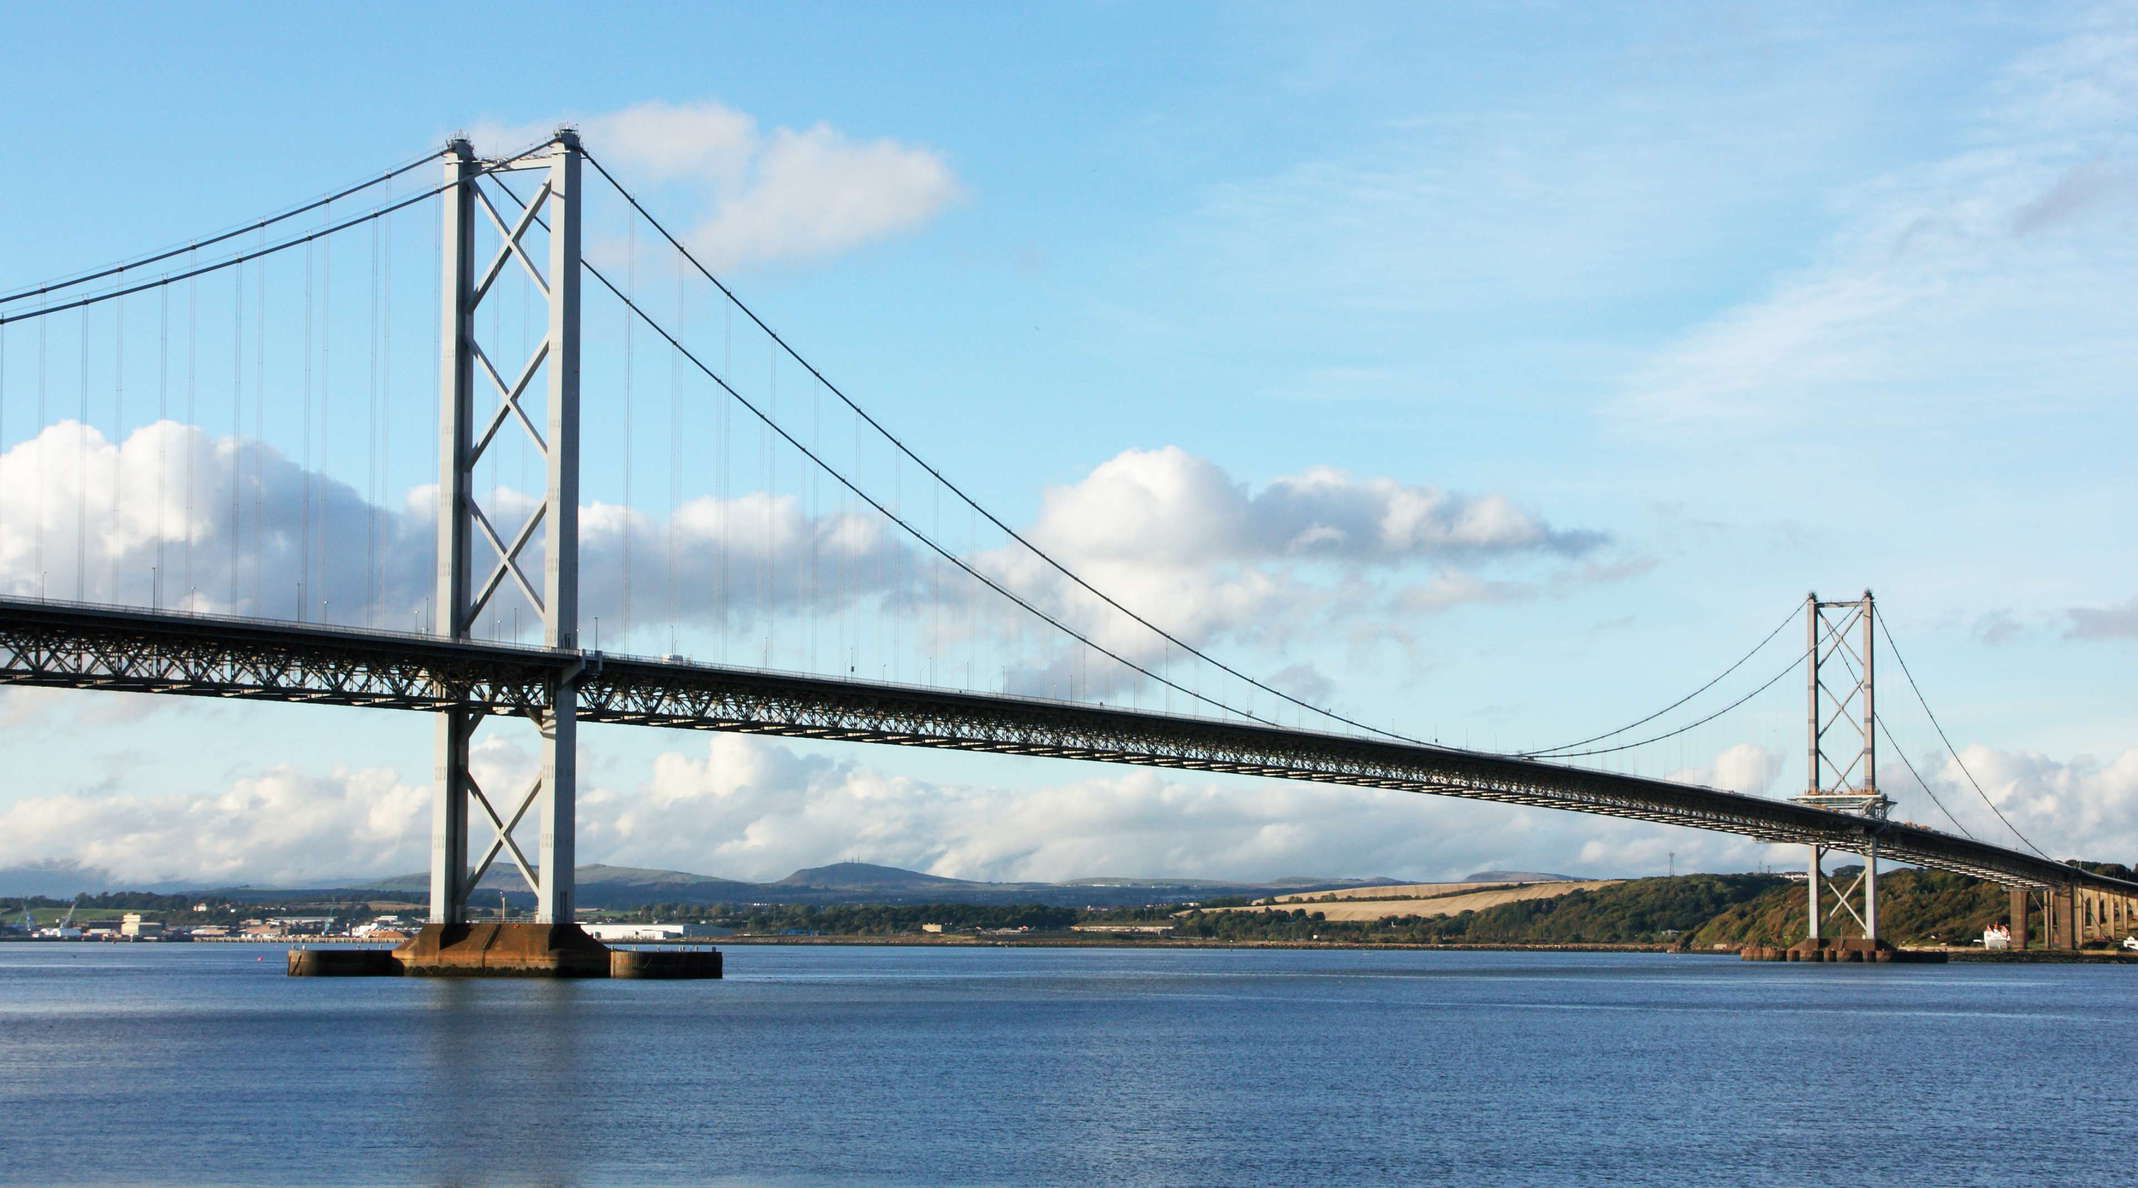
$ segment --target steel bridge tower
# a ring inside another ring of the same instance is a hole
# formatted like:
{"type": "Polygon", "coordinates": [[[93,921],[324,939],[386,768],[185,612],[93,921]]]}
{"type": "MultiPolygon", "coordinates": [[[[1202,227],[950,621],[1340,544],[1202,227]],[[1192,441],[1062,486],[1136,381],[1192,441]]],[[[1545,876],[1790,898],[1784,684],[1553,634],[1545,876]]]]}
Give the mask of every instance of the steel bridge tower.
{"type": "MultiPolygon", "coordinates": [[[[446,149],[443,235],[440,469],[434,631],[453,641],[469,641],[479,617],[508,583],[534,609],[546,649],[577,649],[578,608],[581,148],[576,134],[565,129],[546,149],[505,163],[480,162],[466,139],[454,139],[446,149]],[[540,499],[517,526],[502,534],[475,489],[476,468],[502,434],[523,434],[545,464],[546,480],[540,499]],[[502,373],[479,338],[477,313],[514,269],[547,306],[547,330],[523,361],[504,360],[511,371],[502,373]],[[482,175],[540,171],[543,180],[522,211],[502,214],[479,184],[482,175]],[[495,229],[496,243],[477,272],[478,220],[495,229]],[[546,266],[538,264],[526,241],[539,226],[546,236],[546,266]],[[527,551],[540,535],[541,570],[530,576],[527,551]]],[[[473,736],[487,714],[459,706],[441,711],[437,729],[438,785],[433,817],[429,920],[446,926],[467,923],[469,896],[492,865],[507,856],[536,894],[536,923],[573,922],[577,670],[559,670],[537,715],[539,770],[529,786],[506,798],[478,784],[468,764],[473,736]],[[470,809],[479,810],[494,834],[481,856],[469,864],[470,809]],[[539,845],[532,862],[514,834],[531,813],[539,827],[539,845]]]]}
{"type": "MultiPolygon", "coordinates": [[[[1857,601],[1821,601],[1815,593],[1806,596],[1808,731],[1806,790],[1794,803],[1884,821],[1893,803],[1877,789],[1874,688],[1874,599],[1868,589],[1857,601]]],[[[1854,918],[1866,940],[1878,941],[1877,888],[1878,853],[1875,831],[1865,848],[1863,873],[1847,887],[1827,886],[1822,864],[1825,847],[1814,843],[1810,848],[1808,891],[1809,939],[1819,942],[1827,915],[1843,911],[1854,918]],[[1861,911],[1850,900],[1861,890],[1861,911]]]]}

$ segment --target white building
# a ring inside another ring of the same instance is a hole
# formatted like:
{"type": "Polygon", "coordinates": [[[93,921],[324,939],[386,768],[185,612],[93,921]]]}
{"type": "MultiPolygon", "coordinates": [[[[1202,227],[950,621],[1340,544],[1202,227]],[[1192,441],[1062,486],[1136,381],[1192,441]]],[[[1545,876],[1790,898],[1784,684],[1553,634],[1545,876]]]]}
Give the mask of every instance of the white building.
{"type": "Polygon", "coordinates": [[[662,941],[723,935],[727,931],[712,925],[697,923],[587,923],[581,926],[589,936],[598,941],[631,942],[662,941]]]}

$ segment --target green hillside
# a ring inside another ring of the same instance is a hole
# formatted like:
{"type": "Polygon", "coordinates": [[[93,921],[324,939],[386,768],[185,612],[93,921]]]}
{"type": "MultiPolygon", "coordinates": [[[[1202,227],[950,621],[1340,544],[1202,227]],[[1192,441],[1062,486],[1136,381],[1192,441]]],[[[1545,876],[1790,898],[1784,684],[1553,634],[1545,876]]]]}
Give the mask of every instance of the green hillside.
{"type": "MultiPolygon", "coordinates": [[[[1898,945],[1969,942],[1990,925],[2007,918],[2009,898],[2005,887],[1957,874],[1905,868],[1880,874],[1880,935],[1898,945]]],[[[1786,946],[1808,936],[1807,890],[1802,884],[1790,884],[1721,912],[1690,935],[1692,946],[1761,944],[1786,946]]],[[[1843,912],[1840,924],[1828,923],[1828,934],[1854,935],[1858,930],[1854,920],[1843,912]]],[[[1850,868],[1839,879],[1847,887],[1859,868],[1850,868]]]]}
{"type": "Polygon", "coordinates": [[[1309,939],[1413,943],[1565,943],[1620,944],[1663,943],[1701,927],[1719,914],[1789,887],[1781,876],[1751,874],[1636,879],[1610,887],[1577,891],[1555,898],[1520,901],[1446,917],[1394,917],[1378,921],[1346,922],[1322,920],[1309,904],[1289,913],[1191,913],[1182,917],[1181,934],[1219,939],[1309,939]]]}
{"type": "MultiPolygon", "coordinates": [[[[2003,886],[1958,874],[1918,869],[1901,869],[1880,874],[1880,935],[1898,945],[1949,943],[1962,945],[1980,937],[1986,926],[2009,919],[2009,894],[2003,886]]],[[[1808,935],[1807,894],[1802,884],[1792,884],[1723,911],[1691,935],[1694,946],[1758,944],[1787,946],[1808,935]]],[[[2131,868],[2117,864],[2085,862],[2073,865],[2118,878],[2133,879],[2131,868]]],[[[1829,934],[1854,935],[1856,922],[1844,913],[1839,928],[1829,927],[1829,934]]],[[[1831,876],[1847,887],[1861,867],[1839,869],[1831,876]]],[[[2037,915],[2036,929],[2043,927],[2037,915]]]]}
{"type": "MultiPolygon", "coordinates": [[[[1700,875],[1648,878],[1548,899],[1526,900],[1448,917],[1394,917],[1373,921],[1332,921],[1318,917],[1309,904],[1287,913],[1190,913],[1181,917],[1181,935],[1228,940],[1302,940],[1471,944],[1681,944],[1696,948],[1757,944],[1786,946],[1808,936],[1806,887],[1775,874],[1700,875]]],[[[1880,882],[1880,932],[1896,945],[1967,944],[2008,914],[2009,898],[2005,887],[1963,875],[1916,869],[1883,872],[1880,882]]],[[[1859,925],[1847,915],[1829,916],[1828,935],[1858,935],[1859,925]]],[[[2087,863],[2087,868],[2118,877],[2131,877],[2126,867],[2087,863]]],[[[1846,886],[1860,868],[1850,867],[1830,875],[1846,886]]]]}

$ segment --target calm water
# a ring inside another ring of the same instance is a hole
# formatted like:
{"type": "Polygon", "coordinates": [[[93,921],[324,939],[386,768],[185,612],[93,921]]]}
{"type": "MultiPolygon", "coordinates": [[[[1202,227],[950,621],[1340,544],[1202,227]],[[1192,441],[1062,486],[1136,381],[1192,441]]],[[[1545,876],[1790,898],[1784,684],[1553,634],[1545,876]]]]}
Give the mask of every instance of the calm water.
{"type": "Polygon", "coordinates": [[[906,1182],[1159,1183],[1444,1182],[1468,1184],[2129,1183],[2137,1172],[2138,970],[2072,966],[1806,967],[1663,955],[732,947],[723,983],[286,979],[280,951],[243,946],[0,945],[0,1179],[12,1182],[906,1182]]]}

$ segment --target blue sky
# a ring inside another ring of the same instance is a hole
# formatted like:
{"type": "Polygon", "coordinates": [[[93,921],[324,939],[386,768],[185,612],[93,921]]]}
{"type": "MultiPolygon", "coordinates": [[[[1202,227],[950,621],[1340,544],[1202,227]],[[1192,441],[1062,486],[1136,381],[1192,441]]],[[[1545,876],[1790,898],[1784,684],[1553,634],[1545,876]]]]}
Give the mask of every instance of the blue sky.
{"type": "MultiPolygon", "coordinates": [[[[8,147],[0,255],[10,287],[214,230],[418,154],[461,128],[493,140],[564,119],[718,260],[739,292],[879,416],[1008,518],[1069,550],[1098,579],[1256,672],[1304,671],[1346,711],[1460,744],[1513,749],[1594,733],[1675,699],[1739,656],[1803,596],[1875,589],[1915,671],[1993,797],[2047,847],[2124,859],[2138,842],[2138,765],[2128,669],[2138,635],[2130,457],[2138,15],[2130,5],[1341,6],[1010,6],[552,7],[255,11],[202,6],[23,10],[0,62],[23,102],[8,147]],[[1488,529],[1385,547],[1306,547],[1271,524],[1351,530],[1429,490],[1448,526],[1488,529]]],[[[1632,874],[1687,857],[1721,867],[1793,860],[1733,840],[1478,806],[1093,769],[610,731],[592,733],[585,857],[746,877],[852,856],[984,878],[1116,873],[1449,875],[1489,865],[1632,874]]],[[[76,858],[136,877],[414,868],[428,760],[428,724],[381,715],[11,693],[0,698],[17,783],[0,793],[0,863],[76,858]],[[128,821],[130,841],[92,840],[96,822],[128,821]]],[[[1625,765],[1783,796],[1800,777],[1800,692],[1791,684],[1625,765]]],[[[318,465],[385,506],[430,479],[419,456],[429,364],[409,332],[392,375],[412,424],[383,476],[330,435],[318,465]]],[[[1991,822],[1887,669],[1884,697],[1904,749],[1967,825],[1991,822]]],[[[22,451],[37,421],[19,326],[0,377],[0,449],[22,451]]],[[[1890,759],[1882,776],[1909,819],[1943,822],[1890,759]]],[[[647,468],[632,513],[665,520],[668,474],[647,468]]],[[[608,453],[588,463],[597,498],[621,500],[621,471],[608,453]]],[[[0,580],[26,589],[25,553],[0,542],[0,580]]],[[[634,354],[648,401],[668,372],[652,353],[634,354]]],[[[23,488],[8,482],[0,528],[25,524],[23,488]]],[[[827,630],[879,630],[856,608],[827,630]]]]}

